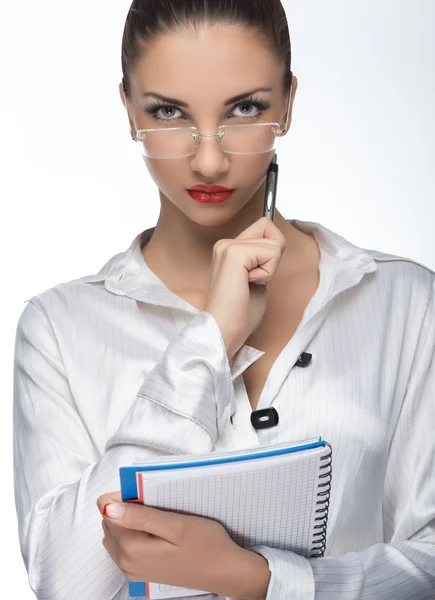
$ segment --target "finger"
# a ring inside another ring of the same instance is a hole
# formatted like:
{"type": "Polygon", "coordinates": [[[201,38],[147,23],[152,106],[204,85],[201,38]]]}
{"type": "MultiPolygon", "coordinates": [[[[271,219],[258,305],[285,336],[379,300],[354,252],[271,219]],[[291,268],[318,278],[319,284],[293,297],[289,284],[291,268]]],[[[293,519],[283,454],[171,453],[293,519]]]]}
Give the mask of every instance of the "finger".
{"type": "Polygon", "coordinates": [[[275,239],[279,241],[284,244],[286,243],[285,237],[273,222],[269,218],[263,217],[255,222],[237,236],[234,240],[241,240],[253,238],[264,238],[275,239]]]}
{"type": "Polygon", "coordinates": [[[103,545],[112,557],[112,559],[115,554],[119,555],[120,551],[118,541],[114,535],[113,536],[111,529],[103,518],[102,523],[102,527],[104,532],[104,536],[102,542],[103,545]]]}
{"type": "Polygon", "coordinates": [[[117,491],[116,492],[112,492],[101,495],[97,500],[97,504],[98,508],[99,509],[101,514],[103,514],[103,510],[105,505],[111,502],[122,502],[121,492],[117,491]]]}
{"type": "Polygon", "coordinates": [[[226,267],[231,268],[233,264],[242,264],[248,273],[257,276],[261,275],[265,277],[273,278],[275,273],[278,268],[283,252],[282,248],[275,241],[269,244],[263,243],[253,243],[250,249],[247,241],[243,243],[235,243],[227,247],[226,254],[229,259],[226,267]]]}
{"type": "MultiPolygon", "coordinates": [[[[102,526],[104,533],[104,539],[110,543],[118,545],[118,541],[116,535],[116,529],[111,523],[107,523],[105,519],[103,519],[102,522],[102,526]]],[[[122,531],[122,529],[118,527],[118,531],[122,531]]]]}
{"type": "Polygon", "coordinates": [[[114,506],[122,509],[122,516],[117,518],[109,517],[113,513],[111,507],[106,507],[106,514],[102,515],[118,526],[147,533],[166,540],[175,544],[186,526],[189,516],[142,505],[130,503],[112,503],[112,507],[114,506]]]}
{"type": "Polygon", "coordinates": [[[233,240],[229,240],[230,244],[226,245],[233,245],[245,247],[248,246],[249,248],[249,244],[261,245],[266,248],[281,248],[281,242],[274,238],[251,237],[246,239],[241,239],[237,238],[233,240]]]}
{"type": "Polygon", "coordinates": [[[118,565],[121,552],[118,542],[111,534],[106,524],[106,534],[102,540],[102,544],[114,562],[118,565]]]}
{"type": "Polygon", "coordinates": [[[117,547],[117,552],[120,556],[128,549],[138,546],[143,547],[144,543],[148,543],[153,539],[158,539],[145,532],[131,529],[126,529],[104,519],[103,529],[105,534],[104,538],[111,547],[117,547]]]}

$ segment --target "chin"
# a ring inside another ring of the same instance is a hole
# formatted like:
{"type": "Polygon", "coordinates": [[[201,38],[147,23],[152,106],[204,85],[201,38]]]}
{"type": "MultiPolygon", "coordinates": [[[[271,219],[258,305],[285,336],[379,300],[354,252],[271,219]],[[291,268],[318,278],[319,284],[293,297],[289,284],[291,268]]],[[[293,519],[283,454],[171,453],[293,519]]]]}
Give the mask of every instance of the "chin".
{"type": "Polygon", "coordinates": [[[234,208],[230,209],[228,207],[224,207],[220,205],[203,205],[199,204],[198,208],[194,208],[185,213],[186,217],[187,217],[198,225],[206,228],[219,227],[229,223],[238,213],[234,212],[234,208]]]}
{"type": "Polygon", "coordinates": [[[254,207],[245,205],[241,207],[238,207],[233,204],[232,206],[212,205],[199,205],[199,207],[184,213],[186,217],[199,226],[206,228],[215,228],[224,227],[232,222],[236,221],[239,215],[245,221],[249,213],[251,218],[246,220],[251,221],[257,220],[263,215],[259,213],[257,219],[255,216],[257,211],[254,207]],[[242,211],[245,212],[243,216],[241,215],[242,211]]]}

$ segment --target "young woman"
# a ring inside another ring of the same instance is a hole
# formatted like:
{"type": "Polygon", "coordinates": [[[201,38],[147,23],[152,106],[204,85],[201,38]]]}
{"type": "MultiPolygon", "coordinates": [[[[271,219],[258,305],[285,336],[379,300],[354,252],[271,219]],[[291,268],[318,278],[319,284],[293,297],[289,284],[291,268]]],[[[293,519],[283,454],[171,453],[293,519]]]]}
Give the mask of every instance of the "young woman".
{"type": "Polygon", "coordinates": [[[17,508],[21,549],[36,597],[54,600],[119,600],[128,598],[127,577],[210,591],[203,598],[229,597],[249,600],[422,599],[435,598],[435,401],[435,273],[408,259],[359,248],[321,225],[284,218],[277,210],[275,220],[262,218],[266,173],[273,157],[276,139],[285,136],[290,125],[298,80],[292,74],[288,24],[280,0],[135,0],[130,9],[123,37],[121,98],[128,116],[131,133],[160,192],[161,210],[157,225],[138,234],[128,249],[114,256],[96,274],[55,286],[31,298],[21,316],[17,328],[14,379],[14,442],[17,508]],[[304,439],[321,435],[333,448],[333,480],[325,557],[310,559],[266,546],[243,549],[235,544],[220,525],[212,521],[119,502],[119,467],[153,455],[197,453],[304,439]],[[276,408],[280,424],[256,431],[249,420],[252,410],[276,408]],[[299,358],[304,352],[312,356],[302,369],[299,358]],[[122,518],[114,519],[115,508],[125,509],[122,518]]]}

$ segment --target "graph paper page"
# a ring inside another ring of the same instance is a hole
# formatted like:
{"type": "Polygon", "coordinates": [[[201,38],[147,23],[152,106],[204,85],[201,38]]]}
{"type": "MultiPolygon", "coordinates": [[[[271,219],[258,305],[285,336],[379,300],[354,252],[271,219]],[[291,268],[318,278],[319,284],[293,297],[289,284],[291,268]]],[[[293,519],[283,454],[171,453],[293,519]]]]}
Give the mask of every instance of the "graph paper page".
{"type": "MultiPolygon", "coordinates": [[[[327,452],[324,447],[313,450],[272,458],[204,467],[194,469],[174,471],[168,476],[167,472],[138,473],[138,484],[142,486],[145,504],[159,508],[211,518],[220,522],[235,542],[245,548],[260,544],[293,551],[309,558],[312,549],[316,503],[318,491],[320,458],[327,452]]],[[[151,597],[160,598],[193,594],[192,590],[149,584],[154,594],[163,593],[151,597]]]]}

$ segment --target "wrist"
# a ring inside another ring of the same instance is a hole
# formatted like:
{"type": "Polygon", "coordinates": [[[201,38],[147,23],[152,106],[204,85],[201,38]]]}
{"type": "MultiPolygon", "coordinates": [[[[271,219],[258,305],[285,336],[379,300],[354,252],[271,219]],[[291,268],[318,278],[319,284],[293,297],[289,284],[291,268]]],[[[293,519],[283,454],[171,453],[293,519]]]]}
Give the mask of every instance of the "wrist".
{"type": "Polygon", "coordinates": [[[262,556],[252,551],[246,550],[241,548],[240,560],[232,562],[232,579],[234,583],[233,587],[234,591],[230,596],[239,600],[266,600],[271,573],[268,567],[268,561],[262,556]]]}

